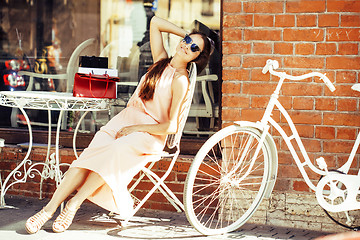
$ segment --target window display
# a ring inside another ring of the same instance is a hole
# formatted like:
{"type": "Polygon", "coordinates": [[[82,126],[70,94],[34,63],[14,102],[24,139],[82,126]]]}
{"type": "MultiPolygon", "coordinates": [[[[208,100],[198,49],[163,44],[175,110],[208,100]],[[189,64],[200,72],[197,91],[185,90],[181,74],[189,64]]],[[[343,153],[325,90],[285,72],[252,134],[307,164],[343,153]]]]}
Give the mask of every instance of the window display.
{"type": "MultiPolygon", "coordinates": [[[[123,108],[135,88],[138,81],[152,63],[151,52],[149,42],[149,22],[152,16],[156,15],[163,18],[168,19],[188,31],[195,29],[202,31],[210,37],[215,43],[214,53],[208,66],[201,75],[205,75],[198,82],[192,110],[189,116],[189,120],[184,132],[193,136],[206,136],[215,131],[219,121],[219,89],[221,77],[220,26],[220,0],[154,0],[32,0],[16,1],[8,0],[1,5],[0,16],[1,20],[0,31],[0,91],[56,91],[60,92],[71,91],[72,84],[69,78],[60,79],[50,78],[34,78],[33,85],[29,87],[29,76],[18,75],[19,71],[28,71],[43,74],[63,74],[69,76],[68,64],[75,49],[88,39],[96,39],[95,43],[81,52],[80,56],[96,56],[108,58],[108,68],[117,70],[121,82],[133,82],[129,86],[123,85],[118,86],[118,101],[113,104],[110,115],[114,115],[123,108]]],[[[22,127],[20,114],[8,109],[1,107],[0,127],[22,127]],[[14,124],[14,115],[16,119],[14,124]]],[[[82,130],[93,132],[100,128],[109,118],[108,113],[89,116],[82,130]]],[[[30,120],[34,123],[34,128],[42,128],[35,122],[47,122],[47,113],[29,109],[30,120]]],[[[181,39],[168,35],[163,35],[169,56],[173,52],[176,45],[181,39]]],[[[63,130],[69,130],[77,118],[76,114],[69,113],[67,117],[68,126],[63,126],[63,130]]],[[[79,65],[77,61],[71,68],[76,72],[79,65]]],[[[58,121],[54,115],[53,122],[58,121]]]]}

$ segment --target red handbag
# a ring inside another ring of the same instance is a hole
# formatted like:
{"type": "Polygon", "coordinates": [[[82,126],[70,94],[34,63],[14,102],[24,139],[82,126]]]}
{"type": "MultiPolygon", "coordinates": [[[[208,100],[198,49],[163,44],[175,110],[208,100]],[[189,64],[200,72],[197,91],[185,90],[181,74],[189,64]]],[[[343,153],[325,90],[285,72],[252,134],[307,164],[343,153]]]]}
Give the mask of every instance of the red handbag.
{"type": "Polygon", "coordinates": [[[116,82],[121,80],[117,77],[110,77],[106,74],[102,75],[76,73],[75,75],[73,91],[73,96],[78,97],[101,98],[107,98],[116,99],[116,82]]]}

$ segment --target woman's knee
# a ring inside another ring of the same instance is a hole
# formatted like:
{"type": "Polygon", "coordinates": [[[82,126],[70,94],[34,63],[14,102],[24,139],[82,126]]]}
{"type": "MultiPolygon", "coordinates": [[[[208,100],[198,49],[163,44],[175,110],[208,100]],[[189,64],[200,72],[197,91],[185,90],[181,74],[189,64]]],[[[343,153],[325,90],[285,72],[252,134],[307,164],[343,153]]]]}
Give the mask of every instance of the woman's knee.
{"type": "Polygon", "coordinates": [[[92,171],[91,170],[88,176],[88,179],[92,179],[94,181],[98,182],[99,184],[104,183],[105,183],[104,179],[97,173],[92,171]]]}
{"type": "Polygon", "coordinates": [[[67,176],[71,177],[75,177],[79,178],[84,177],[84,178],[88,176],[90,172],[90,170],[82,168],[74,167],[69,169],[68,170],[65,175],[64,177],[68,177],[67,176]]]}

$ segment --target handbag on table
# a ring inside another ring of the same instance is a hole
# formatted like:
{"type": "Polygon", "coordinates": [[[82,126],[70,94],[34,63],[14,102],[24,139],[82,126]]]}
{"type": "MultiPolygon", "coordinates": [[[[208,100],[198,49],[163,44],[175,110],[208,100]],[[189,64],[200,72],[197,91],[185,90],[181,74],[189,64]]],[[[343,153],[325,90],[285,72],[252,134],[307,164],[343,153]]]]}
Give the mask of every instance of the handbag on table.
{"type": "Polygon", "coordinates": [[[80,56],[79,59],[79,67],[96,68],[108,68],[108,58],[106,57],[88,56],[80,56]]]}
{"type": "Polygon", "coordinates": [[[117,77],[111,77],[107,74],[101,75],[96,75],[91,73],[87,74],[77,73],[75,75],[73,91],[73,96],[78,97],[101,98],[106,98],[115,99],[117,92],[116,82],[118,82],[121,80],[117,77]]]}
{"type": "Polygon", "coordinates": [[[87,74],[91,73],[96,75],[100,75],[107,74],[111,77],[118,77],[118,71],[117,69],[99,68],[95,68],[79,67],[78,72],[79,73],[87,74]]]}

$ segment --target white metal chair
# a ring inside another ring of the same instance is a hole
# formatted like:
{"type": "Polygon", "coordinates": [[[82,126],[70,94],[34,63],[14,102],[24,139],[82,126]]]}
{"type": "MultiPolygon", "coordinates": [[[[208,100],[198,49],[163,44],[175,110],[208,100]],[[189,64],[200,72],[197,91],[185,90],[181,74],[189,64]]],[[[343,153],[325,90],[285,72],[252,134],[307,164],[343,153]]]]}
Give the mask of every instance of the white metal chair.
{"type": "Polygon", "coordinates": [[[93,38],[86,40],[77,46],[76,48],[69,59],[66,70],[66,73],[62,74],[43,74],[25,71],[20,71],[19,74],[21,75],[25,75],[30,77],[28,86],[26,90],[29,91],[33,90],[34,80],[34,76],[35,78],[50,79],[48,78],[55,79],[59,79],[66,80],[66,92],[72,92],[73,88],[74,80],[75,73],[78,71],[79,63],[78,65],[79,57],[82,53],[83,55],[84,50],[93,45],[97,41],[93,38]]]}
{"type": "Polygon", "coordinates": [[[189,116],[187,117],[195,118],[195,123],[188,121],[187,125],[185,128],[184,133],[189,134],[210,134],[215,133],[210,129],[213,129],[215,125],[215,119],[219,117],[219,105],[215,103],[215,100],[213,86],[213,82],[216,82],[218,80],[218,76],[215,74],[205,74],[197,77],[197,88],[200,87],[200,89],[196,90],[200,94],[197,93],[195,94],[192,105],[190,109],[189,116]],[[200,126],[199,125],[199,118],[210,118],[209,131],[199,130],[200,126]]]}
{"type": "MultiPolygon", "coordinates": [[[[34,78],[40,78],[45,80],[50,79],[57,79],[66,81],[66,92],[72,93],[73,89],[75,73],[78,71],[79,65],[79,59],[80,55],[85,55],[95,51],[96,39],[91,38],[84,41],[76,47],[69,59],[65,73],[61,74],[43,74],[25,71],[19,71],[19,75],[29,76],[29,83],[26,91],[32,91],[34,87],[34,78]]],[[[17,127],[18,121],[17,115],[18,111],[16,108],[13,108],[11,116],[11,124],[13,127],[17,127]]],[[[66,119],[63,119],[62,129],[66,129],[66,119]]],[[[45,125],[42,123],[32,122],[33,125],[45,125]]],[[[66,118],[66,114],[63,116],[66,118]]]]}
{"type": "Polygon", "coordinates": [[[127,223],[136,213],[150,197],[154,192],[158,189],[175,208],[179,212],[184,211],[184,205],[166,185],[164,182],[169,175],[179,155],[180,151],[180,141],[182,134],[188,115],[192,101],[196,80],[197,71],[195,63],[190,64],[190,75],[189,73],[190,84],[188,93],[186,97],[186,101],[181,112],[180,118],[180,122],[178,128],[178,132],[175,134],[168,135],[166,144],[168,149],[172,150],[170,151],[164,150],[162,154],[162,158],[172,158],[168,168],[164,174],[160,177],[152,171],[152,169],[156,162],[151,162],[146,166],[142,169],[139,177],[129,189],[130,193],[134,190],[145,176],[151,181],[154,185],[150,191],[146,195],[143,199],[139,199],[134,196],[133,197],[135,200],[135,204],[133,212],[130,216],[126,218],[122,224],[124,227],[127,223]]]}

